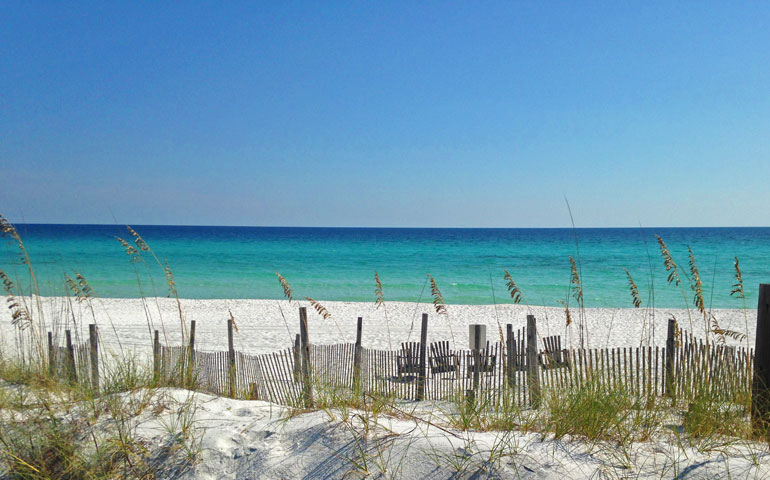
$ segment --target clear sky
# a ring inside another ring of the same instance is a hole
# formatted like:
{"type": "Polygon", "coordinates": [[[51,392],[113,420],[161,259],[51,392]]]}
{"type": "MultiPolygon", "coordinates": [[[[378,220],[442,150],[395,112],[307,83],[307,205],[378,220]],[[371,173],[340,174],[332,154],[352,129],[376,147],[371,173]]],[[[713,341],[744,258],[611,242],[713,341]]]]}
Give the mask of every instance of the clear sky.
{"type": "Polygon", "coordinates": [[[242,225],[527,227],[570,226],[564,196],[568,197],[578,226],[700,226],[770,225],[770,2],[437,2],[165,2],[2,2],[0,20],[0,212],[16,222],[242,225]]]}

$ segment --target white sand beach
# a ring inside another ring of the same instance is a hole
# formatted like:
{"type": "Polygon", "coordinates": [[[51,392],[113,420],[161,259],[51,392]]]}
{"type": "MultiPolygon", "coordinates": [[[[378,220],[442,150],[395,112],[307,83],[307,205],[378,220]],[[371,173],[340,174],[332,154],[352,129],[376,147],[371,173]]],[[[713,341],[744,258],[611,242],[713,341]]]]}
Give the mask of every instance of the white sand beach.
{"type": "MultiPolygon", "coordinates": [[[[383,349],[396,348],[404,341],[419,341],[421,316],[424,312],[429,315],[428,342],[453,339],[458,348],[467,348],[469,324],[487,324],[488,340],[498,339],[498,321],[504,330],[508,322],[516,329],[525,327],[528,312],[536,316],[539,336],[561,335],[565,346],[571,341],[573,346],[578,346],[578,309],[571,309],[573,325],[566,329],[564,308],[506,304],[496,305],[447,305],[447,315],[438,315],[430,303],[389,302],[378,310],[374,303],[320,301],[333,316],[324,319],[305,301],[237,299],[229,300],[205,300],[181,299],[182,316],[188,326],[191,320],[196,321],[196,345],[200,350],[227,350],[226,321],[232,312],[237,328],[234,338],[235,348],[246,353],[266,353],[290,346],[299,330],[299,306],[307,307],[311,343],[329,344],[355,341],[357,316],[363,317],[362,343],[365,347],[383,349]]],[[[170,345],[179,345],[181,328],[176,300],[165,298],[144,299],[93,299],[93,312],[89,305],[73,303],[79,338],[87,338],[87,324],[97,321],[104,345],[145,352],[151,349],[150,329],[161,330],[161,341],[170,345]]],[[[585,315],[589,346],[594,348],[638,346],[648,335],[654,345],[665,346],[668,319],[673,316],[678,320],[680,328],[689,329],[691,317],[695,335],[703,337],[703,319],[697,311],[672,308],[637,309],[585,308],[585,315]]],[[[748,333],[749,346],[753,347],[757,310],[716,309],[711,312],[723,328],[748,333]]],[[[42,299],[46,318],[67,318],[60,313],[70,305],[64,297],[46,297],[42,299]]],[[[0,321],[5,343],[11,341],[10,311],[1,309],[0,321]]],[[[738,343],[728,338],[728,344],[738,343]]]]}

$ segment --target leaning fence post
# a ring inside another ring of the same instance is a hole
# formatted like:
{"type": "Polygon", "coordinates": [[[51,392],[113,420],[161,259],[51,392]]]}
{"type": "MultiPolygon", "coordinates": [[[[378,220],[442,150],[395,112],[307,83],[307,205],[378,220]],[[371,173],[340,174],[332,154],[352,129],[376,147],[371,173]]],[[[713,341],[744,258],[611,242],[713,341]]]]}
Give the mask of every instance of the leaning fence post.
{"type": "Polygon", "coordinates": [[[154,329],[153,354],[153,377],[156,382],[160,380],[160,352],[159,331],[154,329]]]}
{"type": "Polygon", "coordinates": [[[536,408],[540,405],[540,387],[539,368],[537,344],[537,335],[536,320],[534,315],[527,315],[527,381],[530,405],[536,408]]]}
{"type": "Polygon", "coordinates": [[[313,406],[313,399],[312,376],[310,361],[311,346],[309,336],[307,321],[307,311],[306,307],[300,307],[299,311],[300,317],[300,335],[302,355],[302,372],[303,382],[302,395],[305,407],[309,408],[313,406]]]}
{"type": "Polygon", "coordinates": [[[424,399],[425,395],[426,371],[427,341],[428,314],[422,313],[421,338],[419,354],[419,368],[417,390],[417,400],[419,401],[424,399]]]}
{"type": "Polygon", "coordinates": [[[235,398],[236,382],[236,376],[235,355],[233,335],[233,319],[227,319],[228,341],[228,361],[229,395],[231,398],[235,398]]]}
{"type": "Polygon", "coordinates": [[[98,330],[96,324],[89,324],[89,342],[91,374],[91,388],[97,395],[99,391],[99,377],[98,354],[98,330]]]}
{"type": "Polygon", "coordinates": [[[190,334],[188,352],[187,379],[187,387],[192,389],[193,387],[194,381],[193,377],[194,373],[195,357],[195,333],[196,321],[191,319],[190,326],[190,334]]]}
{"type": "Polygon", "coordinates": [[[676,389],[674,374],[674,366],[675,356],[677,323],[674,318],[670,318],[668,322],[668,326],[666,346],[665,367],[665,375],[666,381],[665,386],[666,396],[673,398],[675,397],[676,389]]]}
{"type": "Polygon", "coordinates": [[[77,378],[75,362],[74,345],[73,347],[71,336],[71,330],[65,330],[66,342],[67,353],[68,359],[68,372],[69,378],[73,383],[77,382],[77,378]]]}
{"type": "Polygon", "coordinates": [[[49,375],[53,378],[55,374],[55,352],[53,342],[52,332],[48,330],[47,334],[48,340],[48,347],[49,375]]]}
{"type": "Polygon", "coordinates": [[[515,382],[514,359],[514,344],[513,325],[509,323],[506,326],[506,362],[507,384],[510,387],[514,386],[515,382]]]}
{"type": "Polygon", "coordinates": [[[361,383],[361,373],[362,351],[362,317],[357,317],[357,325],[356,340],[354,354],[354,379],[353,386],[354,394],[360,393],[361,383]]]}
{"type": "Polygon", "coordinates": [[[754,367],[753,371],[751,421],[752,429],[755,434],[767,434],[770,426],[770,284],[760,284],[757,313],[754,367]]]}

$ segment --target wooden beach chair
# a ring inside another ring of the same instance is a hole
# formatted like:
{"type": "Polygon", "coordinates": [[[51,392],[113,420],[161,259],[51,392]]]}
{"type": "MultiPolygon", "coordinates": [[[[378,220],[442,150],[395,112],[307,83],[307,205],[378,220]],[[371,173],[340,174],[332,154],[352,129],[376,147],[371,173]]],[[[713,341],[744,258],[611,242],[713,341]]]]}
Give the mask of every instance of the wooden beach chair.
{"type": "Polygon", "coordinates": [[[450,350],[448,341],[442,341],[440,342],[434,342],[430,344],[430,350],[431,354],[429,360],[432,373],[445,373],[456,372],[458,369],[458,357],[450,350]]]}
{"type": "Polygon", "coordinates": [[[401,376],[405,374],[415,374],[419,373],[420,359],[420,342],[408,342],[401,344],[401,351],[397,358],[397,365],[398,375],[401,376]]]}
{"type": "Polygon", "coordinates": [[[496,355],[491,353],[490,344],[488,340],[487,343],[486,348],[479,351],[480,361],[479,367],[476,366],[473,352],[469,352],[467,355],[467,375],[470,376],[480,367],[479,373],[493,373],[496,365],[496,355]]]}
{"type": "Polygon", "coordinates": [[[563,352],[561,345],[561,337],[557,335],[557,336],[544,337],[542,340],[545,348],[543,353],[539,356],[541,365],[545,368],[569,368],[569,362],[563,352]]]}

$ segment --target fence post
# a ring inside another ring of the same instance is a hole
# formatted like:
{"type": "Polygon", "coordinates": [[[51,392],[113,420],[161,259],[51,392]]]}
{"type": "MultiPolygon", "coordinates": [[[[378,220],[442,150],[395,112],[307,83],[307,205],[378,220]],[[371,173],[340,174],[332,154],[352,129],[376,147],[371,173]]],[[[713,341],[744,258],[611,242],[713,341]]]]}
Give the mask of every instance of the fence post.
{"type": "Polygon", "coordinates": [[[507,385],[510,387],[514,386],[515,382],[514,359],[515,350],[514,345],[513,325],[509,323],[506,326],[506,361],[507,385]]]}
{"type": "Polygon", "coordinates": [[[188,352],[187,379],[187,387],[192,389],[194,381],[193,377],[194,373],[195,357],[195,333],[196,321],[191,319],[190,326],[190,334],[188,352]]]}
{"type": "Polygon", "coordinates": [[[68,373],[70,381],[74,383],[77,382],[77,376],[75,362],[74,347],[72,343],[71,332],[70,330],[65,330],[66,342],[67,353],[68,373]]]}
{"type": "Polygon", "coordinates": [[[98,354],[98,330],[96,324],[89,324],[89,342],[91,374],[91,386],[93,391],[98,395],[99,389],[99,377],[98,354]]]}
{"type": "Polygon", "coordinates": [[[466,392],[468,405],[472,406],[475,405],[476,392],[477,392],[479,385],[482,365],[481,364],[481,356],[480,351],[482,343],[481,340],[481,332],[482,326],[479,324],[472,325],[474,333],[474,342],[472,346],[472,352],[473,362],[472,366],[473,380],[472,390],[466,392]]]}
{"type": "Polygon", "coordinates": [[[301,345],[300,334],[296,334],[295,339],[293,352],[294,358],[294,369],[293,367],[294,381],[297,382],[301,382],[301,345]]]}
{"type": "Polygon", "coordinates": [[[417,400],[419,401],[424,400],[425,394],[426,372],[427,341],[428,314],[422,313],[421,338],[419,354],[419,368],[417,390],[417,400]]]}
{"type": "Polygon", "coordinates": [[[156,382],[160,380],[160,352],[159,331],[154,329],[153,354],[153,377],[156,382]]]}
{"type": "Polygon", "coordinates": [[[55,374],[55,352],[53,342],[52,332],[48,330],[47,334],[48,340],[48,347],[49,375],[53,378],[55,374]]]}
{"type": "Polygon", "coordinates": [[[767,434],[770,423],[770,284],[760,284],[757,313],[754,367],[753,371],[751,421],[752,429],[755,434],[767,434]]]}
{"type": "Polygon", "coordinates": [[[300,319],[300,334],[302,357],[302,372],[303,382],[302,395],[305,407],[309,408],[313,406],[313,399],[312,376],[310,360],[311,344],[310,344],[307,320],[307,311],[306,307],[300,307],[299,311],[300,319]]]}
{"type": "Polygon", "coordinates": [[[527,315],[527,381],[530,405],[536,409],[540,403],[540,384],[537,339],[537,335],[536,320],[534,315],[527,315]]]}
{"type": "Polygon", "coordinates": [[[228,361],[229,395],[231,398],[235,398],[236,377],[235,354],[233,336],[233,319],[227,319],[228,343],[228,361]]]}
{"type": "Polygon", "coordinates": [[[676,388],[674,374],[674,367],[676,343],[675,339],[677,328],[677,323],[674,318],[670,318],[668,322],[668,326],[666,346],[665,369],[665,376],[666,380],[665,387],[666,396],[674,399],[676,392],[676,388]]]}
{"type": "Polygon", "coordinates": [[[354,354],[354,379],[353,386],[354,394],[360,393],[361,383],[361,373],[362,351],[362,317],[357,317],[357,327],[356,340],[354,354]]]}

